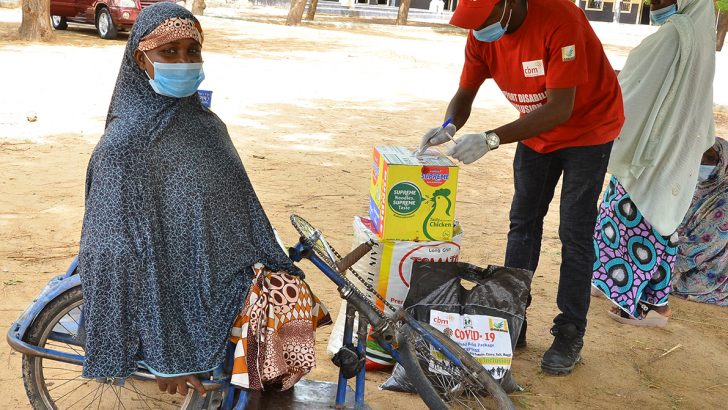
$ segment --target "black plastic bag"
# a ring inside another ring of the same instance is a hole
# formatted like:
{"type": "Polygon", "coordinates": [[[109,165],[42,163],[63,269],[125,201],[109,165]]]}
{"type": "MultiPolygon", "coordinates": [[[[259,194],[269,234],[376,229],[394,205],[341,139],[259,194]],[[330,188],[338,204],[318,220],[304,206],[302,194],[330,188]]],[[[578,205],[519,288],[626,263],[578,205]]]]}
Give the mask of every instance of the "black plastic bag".
{"type": "MultiPolygon", "coordinates": [[[[485,317],[505,319],[511,352],[515,352],[515,345],[522,326],[533,273],[526,270],[493,266],[482,268],[465,263],[447,263],[417,262],[413,266],[409,292],[404,304],[406,311],[419,321],[438,327],[446,326],[439,320],[442,313],[435,313],[436,317],[432,317],[434,312],[444,312],[461,323],[465,322],[465,327],[485,317]],[[464,287],[462,281],[471,282],[474,286],[464,287]],[[441,323],[431,322],[433,318],[441,323]]],[[[381,387],[386,390],[411,392],[415,391],[407,379],[404,369],[398,364],[395,368],[392,375],[381,387]]],[[[508,366],[499,366],[488,369],[507,392],[515,391],[518,387],[508,366]]],[[[448,327],[443,332],[455,340],[455,331],[448,327]]],[[[504,337],[505,328],[500,327],[498,337],[504,337]]],[[[502,344],[508,342],[508,338],[498,340],[502,344]]],[[[494,320],[488,319],[492,331],[494,320]]]]}

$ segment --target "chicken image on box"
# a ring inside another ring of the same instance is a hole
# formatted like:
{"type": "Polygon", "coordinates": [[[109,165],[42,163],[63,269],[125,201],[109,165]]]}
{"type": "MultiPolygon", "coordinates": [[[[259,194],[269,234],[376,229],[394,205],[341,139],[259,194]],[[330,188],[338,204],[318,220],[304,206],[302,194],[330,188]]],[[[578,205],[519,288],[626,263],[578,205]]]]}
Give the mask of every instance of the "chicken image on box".
{"type": "Polygon", "coordinates": [[[405,241],[448,241],[452,239],[456,200],[458,172],[458,167],[444,155],[427,155],[417,156],[410,150],[404,147],[376,146],[373,151],[372,171],[370,185],[370,194],[369,215],[374,225],[374,231],[381,239],[405,241]]]}
{"type": "MultiPolygon", "coordinates": [[[[412,265],[415,261],[458,262],[463,231],[456,222],[450,241],[439,241],[421,242],[380,240],[374,232],[374,224],[368,219],[355,217],[353,222],[354,234],[353,248],[369,240],[375,241],[372,251],[353,266],[354,270],[383,297],[397,309],[401,308],[409,290],[412,265]]],[[[367,369],[374,370],[392,366],[395,362],[371,337],[367,342],[367,369]]],[[[345,321],[346,303],[343,302],[329,340],[327,351],[331,356],[341,348],[345,321]]],[[[392,314],[391,310],[385,307],[382,301],[371,295],[372,302],[386,314],[392,314]]],[[[352,276],[352,281],[357,282],[352,276]]]]}

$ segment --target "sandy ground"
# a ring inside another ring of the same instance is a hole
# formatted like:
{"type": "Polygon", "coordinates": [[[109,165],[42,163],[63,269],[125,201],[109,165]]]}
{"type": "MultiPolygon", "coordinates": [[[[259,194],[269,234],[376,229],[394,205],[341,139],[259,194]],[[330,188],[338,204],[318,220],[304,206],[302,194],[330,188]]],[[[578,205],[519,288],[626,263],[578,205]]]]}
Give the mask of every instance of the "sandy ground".
{"type": "MultiPolygon", "coordinates": [[[[288,243],[297,239],[287,217],[295,211],[320,227],[340,251],[350,247],[352,217],[366,213],[370,154],[373,144],[415,145],[423,131],[437,124],[457,84],[462,60],[463,36],[444,27],[397,27],[329,18],[317,24],[294,28],[283,26],[281,20],[247,10],[241,20],[202,18],[207,37],[204,49],[207,79],[202,88],[214,90],[213,108],[227,124],[270,219],[288,243]]],[[[101,132],[126,38],[108,42],[97,38],[93,30],[75,28],[57,34],[53,44],[26,44],[13,39],[20,17],[19,10],[0,10],[0,90],[0,246],[0,331],[2,335],[50,278],[63,272],[77,252],[83,209],[83,185],[87,160],[101,132]]],[[[526,391],[512,395],[519,408],[724,408],[728,383],[727,310],[675,299],[672,305],[676,315],[665,330],[632,328],[616,324],[606,316],[608,301],[593,299],[582,362],[570,377],[548,377],[539,372],[540,357],[553,340],[547,331],[556,312],[555,300],[560,252],[557,230],[558,193],[546,222],[541,262],[533,283],[534,302],[530,310],[529,347],[517,353],[513,372],[526,391]]],[[[457,213],[466,233],[461,259],[478,265],[502,264],[512,189],[511,164],[514,146],[505,146],[474,165],[461,168],[457,213]]],[[[21,356],[0,342],[0,408],[28,408],[20,371],[21,356]]],[[[491,83],[482,89],[466,131],[489,129],[515,118],[515,112],[491,83]]],[[[377,390],[386,375],[370,373],[367,398],[372,408],[393,410],[425,407],[416,397],[377,390]]],[[[313,288],[335,313],[340,302],[335,288],[309,265],[304,265],[313,288]]],[[[324,355],[330,327],[317,334],[319,363],[311,378],[334,381],[337,370],[324,355]]],[[[605,44],[611,58],[623,58],[630,47],[618,44],[605,44]]],[[[718,116],[718,132],[728,136],[728,117],[718,116]]]]}

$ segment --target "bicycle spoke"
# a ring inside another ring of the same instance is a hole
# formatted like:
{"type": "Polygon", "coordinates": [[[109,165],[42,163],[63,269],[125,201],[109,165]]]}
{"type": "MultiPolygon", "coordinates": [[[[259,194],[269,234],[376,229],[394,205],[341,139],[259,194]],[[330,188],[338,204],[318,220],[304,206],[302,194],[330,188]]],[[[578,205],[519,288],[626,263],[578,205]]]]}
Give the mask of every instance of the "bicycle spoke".
{"type": "MultiPolygon", "coordinates": [[[[76,391],[76,389],[70,389],[70,390],[60,397],[56,399],[54,399],[54,402],[59,402],[61,401],[70,394],[76,391]]],[[[49,392],[50,395],[50,389],[48,392],[49,392]]],[[[66,383],[68,383],[67,381],[66,383]]]]}
{"type": "MultiPolygon", "coordinates": [[[[74,371],[76,371],[68,368],[52,367],[45,366],[42,368],[46,369],[57,370],[74,371]]],[[[79,369],[82,367],[78,366],[76,366],[74,367],[79,369]]]]}
{"type": "Polygon", "coordinates": [[[82,377],[80,376],[77,377],[72,379],[71,379],[59,385],[55,386],[51,389],[48,390],[49,393],[54,390],[67,384],[71,382],[71,381],[78,380],[82,377]]]}
{"type": "Polygon", "coordinates": [[[112,391],[115,395],[117,397],[119,406],[126,410],[125,405],[124,407],[121,399],[121,395],[116,391],[115,386],[112,385],[111,388],[112,391]]]}
{"type": "Polygon", "coordinates": [[[46,342],[46,346],[50,346],[59,348],[64,349],[74,350],[77,354],[79,352],[75,351],[73,346],[69,344],[50,339],[46,342]]]}
{"type": "Polygon", "coordinates": [[[478,408],[482,409],[486,408],[478,393],[472,390],[468,381],[471,377],[469,373],[463,369],[452,364],[445,358],[442,362],[435,357],[435,350],[426,339],[418,338],[413,344],[415,349],[416,358],[419,362],[421,367],[425,372],[426,376],[438,394],[443,400],[456,408],[463,408],[467,409],[478,408]],[[435,361],[433,365],[433,371],[429,371],[431,359],[435,361]]]}
{"type": "MultiPolygon", "coordinates": [[[[132,387],[136,393],[141,398],[142,395],[141,394],[136,388],[136,386],[132,383],[131,382],[132,387]]],[[[152,410],[151,406],[142,398],[141,400],[149,410],[152,410]]],[[[128,388],[127,390],[129,390],[128,388]]]]}
{"type": "MultiPolygon", "coordinates": [[[[67,378],[45,378],[46,381],[69,381],[78,380],[80,377],[81,376],[74,378],[71,379],[67,378]]],[[[80,380],[78,381],[82,381],[84,380],[80,380]]]]}
{"type": "Polygon", "coordinates": [[[59,320],[57,324],[59,325],[68,332],[69,335],[75,338],[78,335],[71,331],[59,320]]]}
{"type": "Polygon", "coordinates": [[[474,401],[478,403],[478,404],[481,408],[485,408],[485,405],[482,403],[478,397],[478,395],[472,392],[469,391],[467,392],[470,397],[471,395],[473,400],[474,398],[474,401]]]}
{"type": "Polygon", "coordinates": [[[168,402],[158,398],[152,397],[139,391],[134,387],[136,393],[141,396],[152,400],[156,402],[162,403],[167,405],[176,406],[176,403],[172,402],[168,402]]]}
{"type": "Polygon", "coordinates": [[[100,391],[102,389],[103,385],[99,383],[99,385],[94,392],[95,393],[93,398],[91,402],[86,406],[81,410],[85,410],[91,407],[96,400],[97,396],[97,395],[100,391]]]}
{"type": "Polygon", "coordinates": [[[106,384],[101,385],[103,386],[101,391],[101,395],[99,397],[99,402],[97,408],[97,410],[100,409],[102,401],[103,395],[107,386],[106,384]]]}
{"type": "Polygon", "coordinates": [[[76,324],[76,325],[80,326],[79,322],[77,321],[76,320],[71,313],[72,313],[78,310],[80,312],[81,309],[77,307],[77,308],[74,309],[67,314],[76,324]]]}
{"type": "Polygon", "coordinates": [[[75,353],[80,356],[84,356],[83,352],[80,352],[75,348],[69,344],[64,343],[63,345],[59,344],[59,342],[52,341],[54,342],[46,342],[46,346],[58,347],[61,348],[67,348],[71,350],[75,353]],[[66,347],[62,346],[64,345],[68,347],[66,347]]]}
{"type": "MultiPolygon", "coordinates": [[[[57,373],[53,373],[53,376],[58,377],[70,377],[67,375],[72,374],[76,374],[81,373],[77,370],[69,370],[65,371],[57,373]]],[[[48,368],[44,368],[45,371],[48,368]]],[[[46,380],[49,380],[47,377],[46,380]]],[[[44,374],[46,373],[44,370],[44,374]]]]}
{"type": "MultiPolygon", "coordinates": [[[[74,409],[76,405],[93,393],[95,393],[99,390],[97,389],[95,390],[93,390],[88,393],[80,399],[75,402],[69,406],[67,407],[70,409],[74,409]]],[[[61,400],[56,400],[56,404],[57,403],[61,400]]],[[[92,401],[92,403],[95,399],[95,395],[92,401]]]]}

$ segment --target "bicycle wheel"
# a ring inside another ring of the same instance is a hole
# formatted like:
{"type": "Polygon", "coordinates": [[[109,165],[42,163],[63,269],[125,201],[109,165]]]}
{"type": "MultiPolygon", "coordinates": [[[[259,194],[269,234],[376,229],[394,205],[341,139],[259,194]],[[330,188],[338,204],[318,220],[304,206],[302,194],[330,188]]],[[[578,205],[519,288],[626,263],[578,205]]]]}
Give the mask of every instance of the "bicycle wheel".
{"type": "Polygon", "coordinates": [[[403,366],[409,379],[423,400],[430,409],[484,409],[486,403],[485,394],[491,396],[499,409],[516,409],[498,382],[470,355],[455,342],[441,332],[427,324],[421,323],[422,327],[441,343],[461,361],[464,366],[458,366],[442,355],[416,331],[405,322],[397,332],[398,349],[403,366]],[[443,359],[438,361],[436,371],[430,371],[430,365],[435,355],[443,359]]]}
{"type": "MultiPolygon", "coordinates": [[[[192,390],[185,397],[172,395],[159,391],[155,381],[129,377],[122,383],[102,382],[82,378],[80,366],[24,354],[22,364],[25,389],[32,407],[37,410],[86,409],[90,408],[113,409],[184,409],[189,410],[202,408],[205,399],[192,390]]],[[[49,303],[38,316],[28,330],[25,341],[31,344],[50,349],[72,353],[83,356],[84,352],[83,347],[74,343],[69,337],[76,339],[78,332],[83,297],[81,287],[76,287],[64,293],[49,303]],[[63,339],[70,343],[58,341],[54,339],[63,339]]]]}

